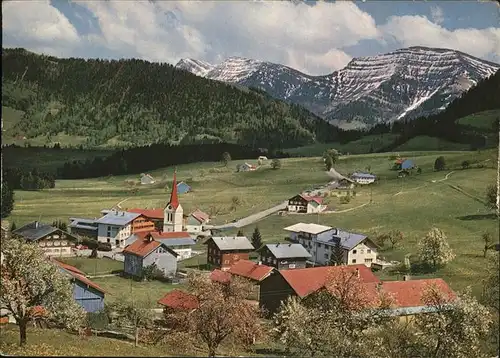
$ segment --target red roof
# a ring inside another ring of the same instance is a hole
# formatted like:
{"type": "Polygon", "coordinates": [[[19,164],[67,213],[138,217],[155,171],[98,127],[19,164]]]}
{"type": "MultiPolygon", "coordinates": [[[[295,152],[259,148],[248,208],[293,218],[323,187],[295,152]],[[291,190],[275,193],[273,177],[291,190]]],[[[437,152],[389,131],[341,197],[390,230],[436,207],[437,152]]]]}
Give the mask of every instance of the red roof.
{"type": "Polygon", "coordinates": [[[261,281],[264,279],[272,272],[273,268],[266,265],[258,264],[252,261],[248,260],[239,260],[231,266],[228,271],[231,274],[247,278],[253,280],[257,281],[261,281]]]}
{"type": "Polygon", "coordinates": [[[418,307],[425,306],[425,304],[422,300],[422,294],[429,285],[434,285],[449,299],[453,299],[457,296],[452,289],[451,289],[445,281],[439,278],[434,279],[423,279],[403,281],[388,281],[382,282],[381,289],[389,294],[394,301],[392,305],[396,308],[418,307]]]}
{"type": "Polygon", "coordinates": [[[356,269],[358,269],[361,282],[368,283],[381,282],[373,273],[370,268],[366,267],[363,263],[358,265],[336,266],[326,266],[301,269],[287,270],[281,270],[280,273],[296,293],[300,297],[304,297],[324,287],[327,280],[327,276],[334,270],[347,270],[356,273],[356,269]]]}
{"type": "Polygon", "coordinates": [[[139,238],[134,242],[123,249],[123,253],[128,253],[143,257],[147,255],[161,245],[158,241],[152,240],[143,239],[139,238]]]}
{"type": "Polygon", "coordinates": [[[231,274],[229,272],[220,270],[219,269],[215,269],[215,270],[211,272],[210,277],[209,275],[210,280],[222,283],[226,283],[230,282],[231,278],[231,274]]]}
{"type": "Polygon", "coordinates": [[[144,217],[152,219],[164,219],[164,213],[163,209],[147,209],[133,208],[133,209],[126,210],[131,213],[135,213],[142,214],[144,217]]]}
{"type": "Polygon", "coordinates": [[[317,196],[311,196],[301,195],[303,194],[299,195],[305,200],[309,202],[310,201],[314,201],[320,204],[323,202],[323,197],[317,196]]]}
{"type": "Polygon", "coordinates": [[[179,202],[178,197],[177,188],[176,171],[174,171],[173,181],[172,186],[171,196],[168,205],[170,205],[175,209],[179,206],[179,202]]]}
{"type": "Polygon", "coordinates": [[[209,219],[209,215],[208,214],[201,211],[197,209],[192,213],[191,214],[192,216],[200,222],[202,223],[208,220],[209,219]]]}
{"type": "Polygon", "coordinates": [[[148,233],[155,239],[168,239],[187,238],[191,238],[191,237],[188,232],[159,232],[156,231],[148,233]]]}
{"type": "Polygon", "coordinates": [[[99,291],[103,293],[106,293],[106,291],[98,285],[93,282],[87,278],[83,272],[72,266],[68,265],[56,260],[53,260],[55,263],[67,272],[77,280],[89,286],[94,288],[99,291]]]}
{"type": "Polygon", "coordinates": [[[167,307],[175,309],[196,309],[199,305],[197,297],[189,293],[185,292],[181,290],[173,290],[168,293],[162,298],[157,302],[160,304],[167,307]]]}
{"type": "Polygon", "coordinates": [[[400,164],[404,162],[406,159],[407,158],[400,158],[395,161],[396,164],[400,164]]]}

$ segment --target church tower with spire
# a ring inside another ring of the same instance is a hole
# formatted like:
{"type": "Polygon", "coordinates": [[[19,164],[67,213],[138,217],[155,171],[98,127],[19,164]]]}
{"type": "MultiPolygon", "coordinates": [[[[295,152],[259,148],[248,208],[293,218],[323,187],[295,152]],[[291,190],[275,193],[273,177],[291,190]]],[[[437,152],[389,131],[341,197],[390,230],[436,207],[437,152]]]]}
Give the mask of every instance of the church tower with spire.
{"type": "Polygon", "coordinates": [[[170,200],[164,209],[164,215],[163,232],[183,232],[183,209],[179,202],[178,197],[176,175],[176,171],[175,169],[173,178],[171,195],[170,200]]]}

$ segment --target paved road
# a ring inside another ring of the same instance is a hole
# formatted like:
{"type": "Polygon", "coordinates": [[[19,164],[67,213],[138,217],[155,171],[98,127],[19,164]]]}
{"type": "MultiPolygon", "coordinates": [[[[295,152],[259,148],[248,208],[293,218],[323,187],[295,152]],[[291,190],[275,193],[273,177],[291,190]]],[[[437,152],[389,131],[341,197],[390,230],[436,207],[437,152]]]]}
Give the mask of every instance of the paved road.
{"type": "Polygon", "coordinates": [[[224,230],[236,228],[240,228],[251,224],[256,222],[272,214],[282,210],[286,209],[287,205],[287,201],[283,201],[282,203],[273,207],[241,219],[234,222],[222,225],[213,226],[209,228],[219,230],[224,230]]]}

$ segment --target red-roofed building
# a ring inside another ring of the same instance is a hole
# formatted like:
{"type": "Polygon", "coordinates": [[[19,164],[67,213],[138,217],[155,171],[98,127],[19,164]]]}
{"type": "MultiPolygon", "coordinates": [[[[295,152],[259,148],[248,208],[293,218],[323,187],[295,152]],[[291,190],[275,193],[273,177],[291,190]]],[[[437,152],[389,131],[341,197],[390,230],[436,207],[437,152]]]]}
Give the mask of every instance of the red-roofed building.
{"type": "Polygon", "coordinates": [[[209,215],[197,209],[185,218],[185,226],[187,231],[191,233],[198,233],[203,231],[203,225],[205,225],[209,223],[210,219],[209,215]]]}
{"type": "Polygon", "coordinates": [[[256,263],[252,261],[243,259],[238,261],[231,266],[227,272],[231,274],[249,279],[256,282],[260,282],[270,275],[273,270],[273,268],[265,265],[256,263]]]}
{"type": "Polygon", "coordinates": [[[281,303],[291,296],[305,297],[325,287],[328,275],[333,271],[338,270],[346,270],[358,276],[362,283],[376,283],[381,282],[370,269],[363,264],[358,265],[334,266],[326,266],[301,269],[274,271],[260,283],[260,297],[259,299],[261,307],[271,314],[278,310],[281,303]]]}
{"type": "Polygon", "coordinates": [[[135,277],[140,278],[143,276],[143,269],[153,264],[166,276],[172,276],[177,270],[177,253],[161,242],[154,240],[152,235],[147,235],[145,239],[138,239],[130,245],[126,246],[122,252],[124,256],[124,273],[135,277]]]}
{"type": "Polygon", "coordinates": [[[326,205],[322,205],[323,201],[323,198],[318,196],[308,196],[300,194],[293,197],[288,200],[287,210],[290,212],[307,213],[317,213],[322,211],[326,209],[326,205]]]}
{"type": "Polygon", "coordinates": [[[218,269],[216,269],[212,271],[209,276],[210,280],[225,284],[229,283],[231,279],[232,275],[227,271],[223,271],[218,269]]]}
{"type": "Polygon", "coordinates": [[[199,304],[197,297],[189,293],[185,292],[181,290],[174,290],[169,292],[157,302],[164,307],[164,309],[167,313],[178,310],[192,310],[198,308],[199,304]]]}

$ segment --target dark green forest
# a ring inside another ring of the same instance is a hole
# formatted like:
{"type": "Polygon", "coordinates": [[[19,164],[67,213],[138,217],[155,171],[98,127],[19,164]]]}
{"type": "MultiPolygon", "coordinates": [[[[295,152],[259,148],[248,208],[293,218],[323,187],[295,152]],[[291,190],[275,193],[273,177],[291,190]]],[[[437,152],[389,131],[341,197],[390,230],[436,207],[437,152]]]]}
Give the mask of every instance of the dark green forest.
{"type": "Polygon", "coordinates": [[[255,148],[279,149],[299,146],[316,142],[347,141],[358,138],[361,133],[340,130],[299,106],[289,104],[273,99],[267,95],[250,89],[241,89],[215,81],[204,79],[165,63],[152,63],[138,59],[116,60],[86,59],[71,58],[63,59],[35,54],[23,49],[2,49],[2,105],[23,111],[24,115],[15,126],[14,135],[23,135],[29,138],[65,133],[69,135],[87,137],[85,148],[95,147],[113,139],[132,147],[158,143],[169,144],[218,143],[224,142],[245,145],[255,148]]]}

